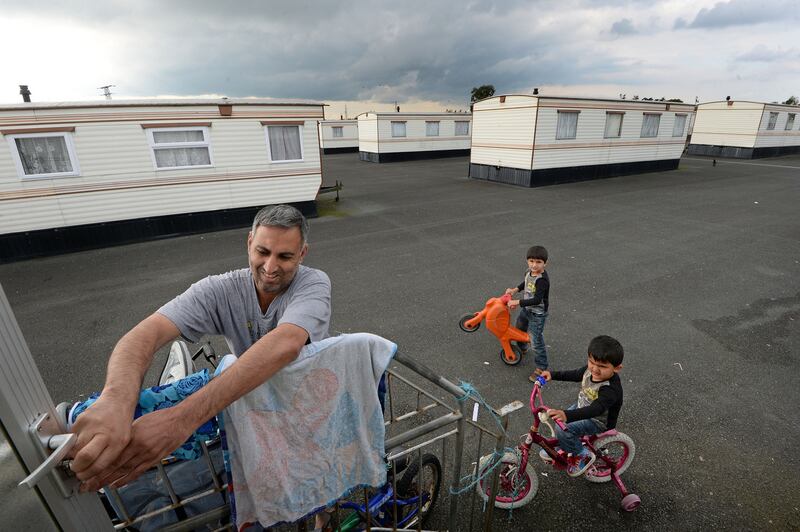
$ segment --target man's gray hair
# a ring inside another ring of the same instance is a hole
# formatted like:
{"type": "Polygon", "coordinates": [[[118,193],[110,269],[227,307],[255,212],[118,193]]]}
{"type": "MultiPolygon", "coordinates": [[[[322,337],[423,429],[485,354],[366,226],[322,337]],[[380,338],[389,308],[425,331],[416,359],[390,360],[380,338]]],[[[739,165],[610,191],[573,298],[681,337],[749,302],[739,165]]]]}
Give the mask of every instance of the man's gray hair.
{"type": "Polygon", "coordinates": [[[251,230],[254,235],[259,226],[291,228],[296,227],[300,229],[302,243],[306,244],[309,230],[308,221],[299,210],[289,205],[282,204],[282,205],[267,206],[261,209],[255,216],[251,230]]]}

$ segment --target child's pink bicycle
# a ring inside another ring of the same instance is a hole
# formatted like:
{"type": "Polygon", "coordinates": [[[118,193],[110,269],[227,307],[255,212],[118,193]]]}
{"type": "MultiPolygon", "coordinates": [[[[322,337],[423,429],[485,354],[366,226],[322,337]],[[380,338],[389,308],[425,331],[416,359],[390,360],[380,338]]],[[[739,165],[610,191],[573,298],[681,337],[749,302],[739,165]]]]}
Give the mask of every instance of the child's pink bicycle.
{"type": "MultiPolygon", "coordinates": [[[[547,461],[541,455],[542,460],[560,470],[566,470],[573,458],[557,448],[558,441],[550,423],[551,419],[547,414],[548,407],[542,403],[541,388],[547,381],[540,375],[534,384],[530,399],[530,409],[534,416],[534,422],[524,440],[515,448],[514,452],[506,452],[502,458],[499,467],[498,488],[494,505],[499,508],[509,509],[527,504],[535,496],[538,486],[538,477],[529,460],[531,447],[535,443],[543,449],[547,456],[547,461]],[[548,432],[548,438],[542,435],[543,430],[548,432]]],[[[615,430],[610,430],[599,434],[582,437],[583,444],[597,456],[595,462],[583,476],[590,482],[600,483],[612,480],[623,496],[621,503],[622,509],[628,512],[634,511],[641,503],[640,498],[627,490],[619,476],[630,466],[635,454],[635,444],[629,436],[615,430]]],[[[491,492],[491,474],[486,474],[486,469],[495,463],[491,456],[483,456],[478,466],[478,475],[480,479],[476,486],[477,491],[487,501],[491,492]]],[[[559,420],[554,420],[563,430],[566,426],[559,420]]]]}

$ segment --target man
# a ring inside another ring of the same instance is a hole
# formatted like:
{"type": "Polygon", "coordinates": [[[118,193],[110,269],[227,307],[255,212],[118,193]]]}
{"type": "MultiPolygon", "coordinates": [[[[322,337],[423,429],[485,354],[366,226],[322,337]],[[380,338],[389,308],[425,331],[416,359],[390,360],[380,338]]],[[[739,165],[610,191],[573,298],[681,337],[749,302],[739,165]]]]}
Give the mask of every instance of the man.
{"type": "Polygon", "coordinates": [[[307,251],[308,223],[297,209],[286,205],[263,208],[256,216],[247,239],[249,267],[201,280],[141,322],[119,340],[110,357],[105,385],[98,400],[76,420],[72,431],[78,434],[77,451],[71,467],[81,481],[81,491],[95,490],[104,485],[121,486],[136,478],[183,443],[195,429],[229,405],[267,380],[296,358],[306,343],[327,337],[330,318],[330,281],[325,272],[301,265],[307,251]],[[224,336],[238,360],[204,387],[175,406],[144,415],[132,422],[143,379],[156,351],[180,335],[194,342],[204,334],[219,334],[224,336]]]}

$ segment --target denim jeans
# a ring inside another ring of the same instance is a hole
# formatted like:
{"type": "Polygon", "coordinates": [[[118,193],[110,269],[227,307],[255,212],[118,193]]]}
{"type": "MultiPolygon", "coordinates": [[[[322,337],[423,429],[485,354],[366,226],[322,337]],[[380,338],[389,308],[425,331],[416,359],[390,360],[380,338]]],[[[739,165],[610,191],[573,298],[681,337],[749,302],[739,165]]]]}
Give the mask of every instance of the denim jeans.
{"type": "MultiPolygon", "coordinates": [[[[516,327],[521,330],[527,330],[531,340],[535,354],[534,360],[536,367],[543,370],[548,368],[548,358],[545,341],[543,335],[543,330],[548,313],[536,314],[530,311],[526,308],[522,308],[517,318],[516,327]]],[[[529,344],[525,343],[518,343],[518,345],[523,351],[527,351],[529,344]]]]}
{"type": "MultiPolygon", "coordinates": [[[[567,431],[563,430],[555,423],[554,426],[559,443],[559,447],[567,453],[578,454],[582,451],[583,447],[579,436],[596,434],[602,431],[600,425],[591,419],[585,419],[566,424],[567,431]]],[[[573,404],[566,410],[572,410],[576,408],[578,404],[573,404]]]]}

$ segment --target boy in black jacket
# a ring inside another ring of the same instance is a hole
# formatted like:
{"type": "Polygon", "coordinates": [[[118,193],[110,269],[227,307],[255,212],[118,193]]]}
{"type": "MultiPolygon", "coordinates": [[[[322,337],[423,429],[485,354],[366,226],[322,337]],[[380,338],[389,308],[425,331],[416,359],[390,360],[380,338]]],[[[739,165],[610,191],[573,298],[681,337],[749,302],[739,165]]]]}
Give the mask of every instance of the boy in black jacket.
{"type": "MultiPolygon", "coordinates": [[[[617,340],[609,336],[602,335],[591,339],[588,350],[588,364],[578,369],[570,371],[543,371],[542,376],[547,380],[555,380],[581,382],[581,389],[578,395],[578,402],[565,410],[550,409],[547,413],[552,418],[566,423],[566,430],[555,427],[560,447],[563,451],[572,455],[572,460],[567,472],[570,477],[582,476],[595,460],[595,455],[581,444],[580,436],[600,433],[615,428],[623,400],[623,392],[619,375],[624,355],[622,346],[617,340]]],[[[550,458],[545,452],[541,458],[549,462],[550,458]]]]}

